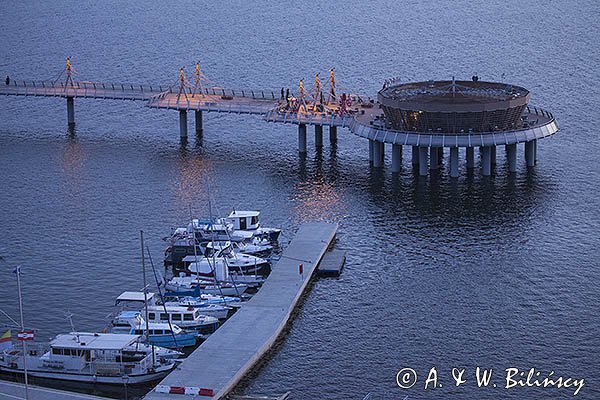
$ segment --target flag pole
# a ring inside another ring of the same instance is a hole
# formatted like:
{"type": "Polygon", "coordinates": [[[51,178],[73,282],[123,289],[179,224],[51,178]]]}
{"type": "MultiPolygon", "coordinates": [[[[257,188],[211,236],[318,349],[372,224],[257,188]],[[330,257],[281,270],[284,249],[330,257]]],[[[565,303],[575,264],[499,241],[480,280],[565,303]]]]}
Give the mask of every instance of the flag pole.
{"type": "MultiPolygon", "coordinates": [[[[19,298],[19,304],[21,327],[21,332],[25,332],[24,320],[23,313],[22,298],[20,278],[20,266],[17,266],[15,271],[17,279],[18,292],[19,298]]],[[[26,347],[26,340],[21,340],[23,348],[23,364],[24,372],[25,394],[25,399],[29,399],[28,390],[28,377],[26,361],[26,354],[27,356],[26,347]]]]}

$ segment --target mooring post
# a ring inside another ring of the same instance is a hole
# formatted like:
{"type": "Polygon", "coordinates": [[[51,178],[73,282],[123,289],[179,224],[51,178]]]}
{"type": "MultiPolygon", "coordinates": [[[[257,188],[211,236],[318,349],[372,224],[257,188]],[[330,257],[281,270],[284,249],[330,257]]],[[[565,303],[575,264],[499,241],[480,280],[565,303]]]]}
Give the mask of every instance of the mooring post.
{"type": "Polygon", "coordinates": [[[474,156],[474,147],[466,147],[466,168],[468,169],[472,169],[475,167],[474,156]]]}
{"type": "Polygon", "coordinates": [[[509,172],[513,173],[516,172],[517,166],[517,144],[515,143],[513,144],[506,145],[506,151],[509,168],[509,172]]]}
{"type": "Polygon", "coordinates": [[[490,176],[491,174],[491,147],[489,146],[483,146],[479,148],[481,153],[482,159],[482,174],[485,176],[490,176]]]}
{"type": "Polygon", "coordinates": [[[71,127],[75,125],[75,117],[74,102],[74,98],[72,97],[67,97],[67,111],[68,123],[69,127],[71,127]]]}
{"type": "Polygon", "coordinates": [[[437,147],[430,147],[430,170],[437,170],[439,167],[439,148],[437,147]]]}
{"type": "Polygon", "coordinates": [[[306,153],[307,151],[307,129],[305,124],[299,124],[298,129],[298,151],[301,153],[306,153]]]}
{"type": "Polygon", "coordinates": [[[179,111],[180,127],[180,138],[183,139],[187,139],[188,135],[187,128],[187,111],[185,110],[181,110],[179,111]]]}
{"type": "Polygon", "coordinates": [[[330,143],[338,142],[337,141],[337,126],[330,126],[329,129],[329,133],[330,143]]]}
{"type": "Polygon", "coordinates": [[[195,113],[195,127],[196,135],[198,136],[202,136],[203,128],[203,117],[202,110],[196,110],[195,113]]]}
{"type": "Polygon", "coordinates": [[[419,147],[417,146],[412,146],[412,164],[414,165],[418,165],[419,163],[419,147]]]}
{"type": "Polygon", "coordinates": [[[535,141],[533,140],[531,141],[525,142],[525,157],[526,163],[528,167],[532,167],[535,166],[535,141]]]}
{"type": "Polygon", "coordinates": [[[323,146],[323,126],[321,125],[315,125],[315,147],[320,148],[324,147],[323,146]]]}
{"type": "Polygon", "coordinates": [[[402,158],[402,145],[398,144],[393,144],[392,147],[392,172],[398,172],[401,170],[402,158]]]}
{"type": "Polygon", "coordinates": [[[459,151],[458,147],[451,147],[450,150],[450,177],[455,178],[459,177],[458,176],[458,163],[459,151]]]}
{"type": "Polygon", "coordinates": [[[419,156],[419,175],[422,176],[426,176],[428,173],[428,147],[424,146],[420,146],[419,148],[418,146],[419,156]]]}

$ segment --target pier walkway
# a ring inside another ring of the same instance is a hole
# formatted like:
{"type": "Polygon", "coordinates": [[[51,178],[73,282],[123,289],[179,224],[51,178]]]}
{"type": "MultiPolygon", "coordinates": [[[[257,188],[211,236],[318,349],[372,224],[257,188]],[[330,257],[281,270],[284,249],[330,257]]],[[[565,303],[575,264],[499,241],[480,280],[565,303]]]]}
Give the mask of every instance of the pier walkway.
{"type": "Polygon", "coordinates": [[[200,346],[175,370],[162,381],[145,399],[154,400],[181,399],[180,394],[190,394],[186,398],[193,399],[222,398],[230,392],[235,386],[271,348],[289,320],[322,257],[334,239],[338,226],[330,223],[308,223],[301,226],[295,237],[283,253],[280,260],[273,268],[272,272],[259,292],[200,346]]]}
{"type": "Polygon", "coordinates": [[[298,89],[264,90],[240,90],[226,89],[210,82],[196,63],[194,75],[186,76],[182,67],[176,82],[170,85],[115,84],[77,80],[77,75],[68,58],[66,66],[55,81],[29,81],[6,79],[4,85],[0,84],[0,95],[12,96],[57,97],[66,99],[69,132],[75,133],[75,98],[83,98],[142,101],[148,108],[178,111],[181,143],[185,145],[188,139],[188,112],[193,111],[197,143],[203,143],[203,112],[258,115],[268,122],[297,125],[298,133],[298,153],[307,154],[307,126],[314,126],[314,147],[322,150],[324,143],[324,127],[329,127],[329,141],[332,146],[337,142],[338,128],[345,128],[357,137],[368,139],[369,163],[375,168],[382,168],[385,163],[385,146],[391,147],[391,172],[398,173],[402,168],[403,147],[412,148],[411,165],[420,176],[439,173],[443,162],[445,148],[449,153],[446,164],[451,179],[459,176],[459,149],[465,148],[466,171],[476,167],[474,148],[479,147],[481,154],[481,169],[484,176],[491,176],[496,167],[496,148],[504,145],[506,152],[506,163],[511,174],[517,172],[517,144],[524,143],[524,161],[529,169],[537,164],[537,140],[555,135],[559,128],[551,112],[529,105],[510,130],[489,126],[487,132],[469,129],[456,132],[430,128],[426,131],[408,130],[402,131],[394,130],[380,103],[369,97],[340,89],[336,84],[334,69],[330,70],[329,79],[322,81],[317,73],[313,84],[309,86],[300,79],[298,89]]]}

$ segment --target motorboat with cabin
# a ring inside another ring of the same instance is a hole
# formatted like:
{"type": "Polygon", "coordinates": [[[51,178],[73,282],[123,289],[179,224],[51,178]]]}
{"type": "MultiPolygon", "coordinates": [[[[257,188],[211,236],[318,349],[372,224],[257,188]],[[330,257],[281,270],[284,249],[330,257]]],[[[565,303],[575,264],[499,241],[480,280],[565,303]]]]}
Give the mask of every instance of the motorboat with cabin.
{"type": "Polygon", "coordinates": [[[240,283],[231,283],[223,281],[208,280],[197,276],[187,276],[184,274],[172,278],[165,283],[166,297],[180,297],[191,296],[198,297],[204,294],[227,296],[235,296],[240,297],[247,291],[248,285],[240,283]]]}
{"type": "Polygon", "coordinates": [[[142,339],[149,344],[169,348],[176,348],[176,349],[195,346],[198,339],[198,332],[187,332],[177,325],[169,322],[151,322],[144,319],[139,311],[122,311],[115,316],[111,322],[110,333],[136,335],[142,336],[142,339]]]}
{"type": "MultiPolygon", "coordinates": [[[[214,317],[203,315],[200,308],[166,305],[150,306],[147,309],[149,322],[156,322],[176,324],[187,331],[194,331],[205,336],[213,333],[219,328],[219,319],[214,317]]],[[[141,311],[145,312],[146,310],[141,311]]]]}
{"type": "Polygon", "coordinates": [[[273,243],[278,241],[279,236],[281,232],[281,229],[273,228],[261,228],[259,219],[260,215],[260,211],[239,211],[233,210],[225,220],[229,222],[233,225],[233,230],[236,232],[253,232],[253,237],[257,238],[266,239],[273,243]]]}
{"type": "MultiPolygon", "coordinates": [[[[58,335],[49,343],[49,348],[40,343],[28,344],[25,359],[28,375],[39,378],[95,384],[105,384],[122,385],[124,376],[128,376],[128,385],[143,384],[160,380],[170,372],[176,365],[172,359],[165,357],[158,357],[152,354],[151,347],[139,344],[140,335],[103,333],[72,332],[58,335]]],[[[0,372],[14,374],[24,374],[23,350],[19,346],[6,349],[0,354],[0,372]]]]}
{"type": "Polygon", "coordinates": [[[175,229],[170,237],[164,238],[169,244],[165,251],[164,261],[166,265],[179,265],[184,257],[193,255],[198,256],[204,255],[207,242],[229,241],[230,242],[239,243],[239,247],[244,253],[254,255],[265,255],[272,251],[282,230],[274,228],[264,228],[260,226],[259,211],[234,211],[227,218],[207,219],[192,219],[188,226],[175,229]]]}

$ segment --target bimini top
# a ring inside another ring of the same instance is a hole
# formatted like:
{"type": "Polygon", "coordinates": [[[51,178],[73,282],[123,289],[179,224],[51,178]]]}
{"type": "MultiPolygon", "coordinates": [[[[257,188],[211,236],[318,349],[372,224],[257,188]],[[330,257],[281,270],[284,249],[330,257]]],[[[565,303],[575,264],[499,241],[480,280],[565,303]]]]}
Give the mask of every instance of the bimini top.
{"type": "MultiPolygon", "coordinates": [[[[123,302],[144,302],[145,300],[144,292],[139,292],[127,291],[119,295],[116,300],[116,304],[123,302]]],[[[156,293],[148,292],[146,296],[150,303],[156,293]]]]}
{"type": "Polygon", "coordinates": [[[530,98],[530,92],[525,88],[504,83],[476,81],[430,81],[399,84],[387,84],[378,92],[378,100],[384,106],[405,110],[410,110],[428,112],[475,112],[503,110],[526,105],[530,98]]]}
{"type": "Polygon", "coordinates": [[[66,334],[58,334],[50,343],[51,346],[57,348],[77,349],[94,350],[119,350],[128,346],[138,340],[141,337],[137,335],[122,334],[100,333],[74,332],[66,334]]]}
{"type": "Polygon", "coordinates": [[[257,217],[261,214],[260,213],[259,211],[239,211],[233,210],[228,217],[228,218],[253,217],[257,217]]]}

